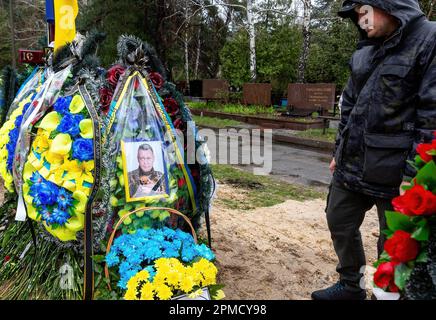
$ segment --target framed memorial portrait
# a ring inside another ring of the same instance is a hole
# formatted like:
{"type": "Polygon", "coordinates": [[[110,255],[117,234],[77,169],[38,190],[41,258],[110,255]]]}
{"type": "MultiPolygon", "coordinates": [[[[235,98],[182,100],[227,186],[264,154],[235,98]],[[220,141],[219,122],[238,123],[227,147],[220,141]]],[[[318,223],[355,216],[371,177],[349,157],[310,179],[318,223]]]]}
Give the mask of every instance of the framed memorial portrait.
{"type": "Polygon", "coordinates": [[[131,202],[152,199],[169,197],[169,187],[167,170],[161,141],[139,141],[131,142],[121,141],[124,180],[126,196],[126,201],[131,202]]]}

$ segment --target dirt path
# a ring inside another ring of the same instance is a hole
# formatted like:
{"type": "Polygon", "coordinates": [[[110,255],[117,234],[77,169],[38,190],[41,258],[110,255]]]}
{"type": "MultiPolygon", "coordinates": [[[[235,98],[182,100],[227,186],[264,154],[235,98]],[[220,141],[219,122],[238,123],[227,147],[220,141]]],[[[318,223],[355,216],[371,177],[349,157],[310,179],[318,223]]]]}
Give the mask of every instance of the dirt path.
{"type": "MultiPolygon", "coordinates": [[[[330,238],[324,212],[325,200],[318,200],[299,202],[291,200],[270,208],[260,208],[250,211],[228,210],[216,200],[212,210],[213,248],[216,252],[220,271],[220,282],[226,285],[224,290],[228,299],[268,299],[310,299],[311,292],[329,285],[337,280],[335,269],[337,261],[330,238]]],[[[376,211],[372,210],[367,216],[362,232],[368,260],[371,264],[375,261],[378,226],[376,211]]],[[[222,184],[218,191],[217,200],[221,197],[239,197],[234,189],[222,184]]]]}

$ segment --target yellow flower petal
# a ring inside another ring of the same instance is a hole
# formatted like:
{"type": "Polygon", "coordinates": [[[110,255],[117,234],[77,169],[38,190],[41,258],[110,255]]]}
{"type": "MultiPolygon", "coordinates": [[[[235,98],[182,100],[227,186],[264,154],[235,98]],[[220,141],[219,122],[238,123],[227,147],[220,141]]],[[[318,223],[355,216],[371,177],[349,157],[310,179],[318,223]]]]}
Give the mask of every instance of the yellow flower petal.
{"type": "Polygon", "coordinates": [[[49,132],[51,132],[55,130],[58,126],[60,124],[61,118],[59,114],[55,111],[49,113],[44,117],[39,126],[39,128],[43,129],[49,132]]]}
{"type": "Polygon", "coordinates": [[[66,134],[58,134],[53,140],[52,144],[50,148],[50,152],[55,153],[61,155],[65,155],[69,153],[71,149],[72,145],[72,141],[70,135],[66,134]]]}
{"type": "Polygon", "coordinates": [[[54,153],[50,151],[45,154],[45,158],[51,165],[51,169],[53,169],[57,166],[59,166],[63,164],[64,160],[64,156],[60,154],[54,153]]]}
{"type": "Polygon", "coordinates": [[[36,171],[34,167],[28,162],[26,162],[26,163],[23,170],[23,180],[26,181],[30,179],[35,171],[36,171]]]}
{"type": "Polygon", "coordinates": [[[65,227],[69,230],[74,232],[78,232],[82,230],[84,227],[84,214],[78,213],[76,211],[76,215],[70,219],[68,221],[65,225],[65,227]]]}
{"type": "Polygon", "coordinates": [[[38,217],[37,211],[34,206],[30,204],[30,205],[27,206],[27,216],[32,220],[36,221],[40,221],[41,219],[41,217],[38,217]]]}
{"type": "Polygon", "coordinates": [[[92,119],[85,119],[80,122],[79,126],[81,133],[81,137],[85,139],[92,139],[94,134],[93,129],[92,119]]]}
{"type": "MultiPolygon", "coordinates": [[[[69,191],[71,192],[75,192],[76,190],[76,185],[75,183],[68,180],[64,181],[64,182],[62,186],[63,187],[69,191]]],[[[63,178],[66,179],[66,178],[67,177],[63,178]]]]}
{"type": "Polygon", "coordinates": [[[75,95],[77,96],[74,96],[71,102],[69,109],[72,114],[77,114],[81,112],[85,106],[84,102],[81,96],[79,95],[75,95]]]}
{"type": "Polygon", "coordinates": [[[74,191],[72,198],[80,202],[75,206],[76,210],[76,213],[85,213],[88,199],[86,195],[86,194],[81,191],[76,191],[75,193],[74,191]]]}
{"type": "Polygon", "coordinates": [[[44,225],[48,232],[62,241],[65,242],[76,240],[76,232],[70,230],[64,227],[56,228],[58,229],[53,229],[44,223],[44,225]]]}

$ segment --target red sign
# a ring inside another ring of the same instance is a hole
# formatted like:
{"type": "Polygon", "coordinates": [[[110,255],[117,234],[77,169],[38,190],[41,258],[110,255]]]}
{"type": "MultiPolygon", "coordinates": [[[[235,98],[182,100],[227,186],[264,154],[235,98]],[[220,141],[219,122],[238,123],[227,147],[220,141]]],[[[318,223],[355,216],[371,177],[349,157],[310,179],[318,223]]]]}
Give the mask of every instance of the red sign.
{"type": "Polygon", "coordinates": [[[36,64],[43,64],[43,59],[45,55],[44,51],[42,50],[31,50],[19,49],[19,63],[36,64]]]}

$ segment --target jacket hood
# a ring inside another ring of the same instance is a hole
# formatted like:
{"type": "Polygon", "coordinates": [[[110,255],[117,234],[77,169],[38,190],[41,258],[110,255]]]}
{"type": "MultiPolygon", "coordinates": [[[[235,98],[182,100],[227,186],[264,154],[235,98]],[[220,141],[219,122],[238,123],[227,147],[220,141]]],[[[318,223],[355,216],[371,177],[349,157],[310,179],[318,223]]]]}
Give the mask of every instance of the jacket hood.
{"type": "Polygon", "coordinates": [[[357,16],[352,5],[353,4],[370,5],[378,8],[397,18],[401,23],[401,28],[403,28],[413,21],[425,15],[420,8],[418,0],[356,0],[350,1],[348,0],[344,2],[342,9],[338,12],[340,16],[345,18],[346,17],[351,18],[357,25],[357,16]]]}

